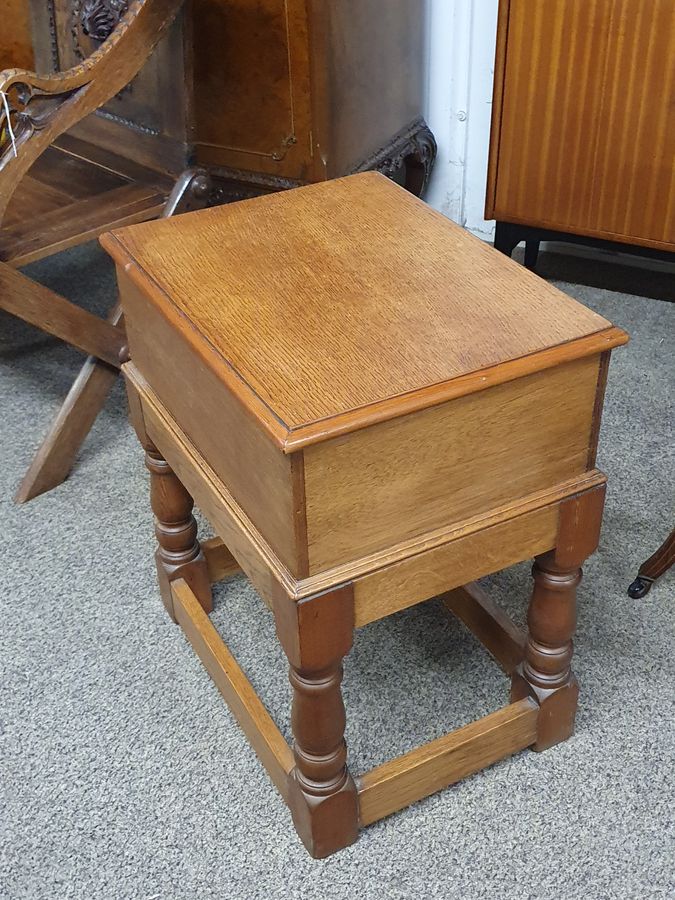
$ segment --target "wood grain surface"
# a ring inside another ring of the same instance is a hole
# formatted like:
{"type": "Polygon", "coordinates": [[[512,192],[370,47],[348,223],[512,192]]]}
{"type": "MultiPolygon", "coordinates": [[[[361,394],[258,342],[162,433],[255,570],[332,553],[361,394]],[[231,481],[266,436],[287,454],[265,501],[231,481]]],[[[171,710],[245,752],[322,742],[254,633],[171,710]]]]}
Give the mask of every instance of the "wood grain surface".
{"type": "Polygon", "coordinates": [[[611,329],[608,322],[491,249],[380,175],[370,173],[116,232],[103,244],[124,266],[132,257],[140,268],[146,291],[163,310],[173,306],[193,339],[220,355],[223,378],[237,381],[290,430],[381,403],[555,347],[611,329]]]}
{"type": "Polygon", "coordinates": [[[664,249],[675,246],[675,114],[672,99],[675,88],[675,4],[666,0],[502,0],[501,7],[487,217],[664,249]]]}
{"type": "Polygon", "coordinates": [[[534,701],[527,699],[510,705],[396,759],[382,765],[358,779],[360,815],[361,824],[365,826],[385,817],[402,808],[494,763],[532,744],[536,738],[539,709],[534,701]]]}
{"type": "Polygon", "coordinates": [[[464,520],[582,474],[587,470],[600,359],[597,355],[539,373],[307,448],[304,452],[309,572],[315,573],[444,525],[464,520]]]}
{"type": "Polygon", "coordinates": [[[181,340],[180,332],[171,328],[155,307],[127,276],[126,272],[118,271],[118,280],[122,302],[126,311],[126,329],[134,363],[151,385],[162,405],[187,434],[203,456],[293,575],[299,578],[306,574],[306,543],[304,524],[304,505],[295,503],[294,459],[280,452],[235,397],[223,389],[212,369],[192,354],[188,345],[181,340]],[[176,372],[187,373],[181,390],[176,390],[176,372]]]}

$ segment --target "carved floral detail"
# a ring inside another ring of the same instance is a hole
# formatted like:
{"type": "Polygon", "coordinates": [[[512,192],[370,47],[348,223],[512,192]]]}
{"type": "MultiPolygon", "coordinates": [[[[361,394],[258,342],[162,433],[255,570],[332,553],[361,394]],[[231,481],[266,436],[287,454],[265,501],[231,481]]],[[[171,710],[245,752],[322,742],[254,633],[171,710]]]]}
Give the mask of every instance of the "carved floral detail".
{"type": "Polygon", "coordinates": [[[100,43],[106,40],[112,32],[127,9],[128,5],[127,0],[84,0],[80,14],[80,21],[83,32],[93,40],[100,43]]]}
{"type": "Polygon", "coordinates": [[[73,49],[80,59],[84,59],[104,43],[114,30],[128,9],[130,0],[71,0],[71,36],[73,49]]]}

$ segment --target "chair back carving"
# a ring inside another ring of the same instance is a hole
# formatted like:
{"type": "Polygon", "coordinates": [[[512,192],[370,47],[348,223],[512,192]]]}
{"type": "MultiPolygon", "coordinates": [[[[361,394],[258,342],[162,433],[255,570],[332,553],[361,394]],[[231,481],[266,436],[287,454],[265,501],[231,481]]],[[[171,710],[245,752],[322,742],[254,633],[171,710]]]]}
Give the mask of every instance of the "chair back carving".
{"type": "MultiPolygon", "coordinates": [[[[114,28],[98,49],[80,64],[66,71],[45,76],[23,70],[11,69],[0,73],[0,90],[4,95],[0,104],[0,224],[12,196],[21,178],[40,155],[55,139],[117,94],[136,76],[177,15],[184,0],[132,0],[114,28]]],[[[96,19],[92,8],[92,22],[103,28],[103,20],[96,19]]]]}

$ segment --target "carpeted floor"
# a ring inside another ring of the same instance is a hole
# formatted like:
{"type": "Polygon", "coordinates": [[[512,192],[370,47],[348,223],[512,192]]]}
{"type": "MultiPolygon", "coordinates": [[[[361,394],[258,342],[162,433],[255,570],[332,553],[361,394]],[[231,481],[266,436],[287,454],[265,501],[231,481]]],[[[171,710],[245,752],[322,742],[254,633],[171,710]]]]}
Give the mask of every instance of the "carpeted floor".
{"type": "MultiPolygon", "coordinates": [[[[575,668],[583,689],[576,737],[545,754],[522,753],[365,831],[356,845],[324,862],[311,861],[296,837],[287,812],[179,629],[170,624],[158,598],[152,563],[153,541],[145,469],[118,389],[87,443],[75,473],[62,487],[22,508],[12,505],[12,495],[81,357],[6,315],[0,318],[0,501],[2,505],[1,591],[1,699],[0,898],[231,898],[302,898],[306,900],[397,898],[646,900],[675,897],[675,581],[672,573],[643,601],[630,601],[625,593],[639,563],[659,545],[673,524],[675,305],[572,283],[561,287],[632,333],[632,344],[614,353],[598,462],[611,478],[601,550],[587,565],[581,598],[575,668]]],[[[463,628],[431,602],[361,631],[345,671],[351,768],[356,773],[497,708],[506,702],[507,681],[463,628]]],[[[214,619],[278,721],[288,732],[289,685],[269,614],[244,581],[236,579],[218,589],[214,619]]],[[[91,245],[34,266],[32,274],[93,309],[103,310],[112,299],[113,277],[103,253],[91,245]]],[[[527,564],[488,580],[496,598],[522,623],[530,584],[527,564]]],[[[643,271],[625,281],[649,294],[655,279],[643,271]]],[[[589,264],[568,261],[568,280],[589,264]]]]}

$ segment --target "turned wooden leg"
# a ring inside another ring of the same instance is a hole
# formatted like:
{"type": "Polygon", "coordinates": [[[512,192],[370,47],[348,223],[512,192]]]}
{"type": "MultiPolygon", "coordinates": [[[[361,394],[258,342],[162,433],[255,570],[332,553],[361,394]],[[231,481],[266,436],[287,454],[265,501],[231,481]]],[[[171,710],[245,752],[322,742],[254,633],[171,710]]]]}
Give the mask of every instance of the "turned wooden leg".
{"type": "Polygon", "coordinates": [[[297,603],[285,597],[275,603],[277,631],[289,659],[291,684],[293,688],[292,715],[295,767],[290,777],[290,805],[296,829],[312,856],[323,858],[354,842],[358,834],[358,804],[356,787],[347,767],[347,750],[344,738],[346,716],[341,692],[342,660],[351,647],[354,617],[352,589],[348,587],[297,603]]]}
{"type": "Polygon", "coordinates": [[[180,578],[186,581],[204,609],[208,614],[212,609],[211,586],[206,561],[197,538],[197,524],[192,514],[194,503],[191,496],[155,447],[147,442],[146,447],[146,464],[151,474],[151,505],[156,518],[155,532],[159,545],[155,556],[162,599],[172,619],[176,622],[170,583],[180,578]]]}
{"type": "Polygon", "coordinates": [[[533,567],[534,587],[528,613],[528,637],[525,649],[525,658],[512,675],[511,698],[514,702],[529,696],[537,701],[540,707],[534,751],[543,751],[573,735],[579,688],[571,669],[573,649],[572,639],[576,625],[576,591],[582,577],[581,563],[597,549],[602,519],[605,494],[604,485],[564,501],[560,506],[557,545],[555,549],[537,558],[533,567]]]}
{"type": "Polygon", "coordinates": [[[554,552],[537,558],[533,570],[535,584],[528,614],[529,631],[524,660],[513,674],[511,697],[513,702],[531,695],[541,707],[538,725],[538,737],[533,749],[541,751],[567,739],[573,734],[579,687],[571,670],[573,648],[572,639],[576,624],[576,589],[582,577],[581,568],[565,569],[556,564],[554,552]]]}

